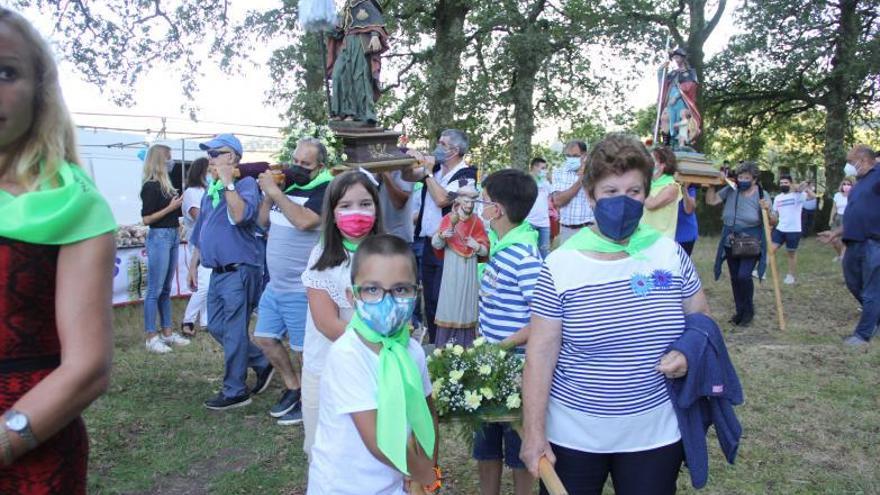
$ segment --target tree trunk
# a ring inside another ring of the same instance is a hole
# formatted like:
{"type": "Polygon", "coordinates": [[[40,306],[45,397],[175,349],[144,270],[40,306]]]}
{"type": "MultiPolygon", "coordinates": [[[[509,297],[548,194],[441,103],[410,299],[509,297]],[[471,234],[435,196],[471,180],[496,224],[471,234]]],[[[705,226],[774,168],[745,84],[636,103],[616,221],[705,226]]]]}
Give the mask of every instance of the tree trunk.
{"type": "Polygon", "coordinates": [[[843,178],[843,167],[846,157],[845,141],[849,125],[847,99],[852,92],[848,75],[848,66],[852,58],[859,34],[859,20],[856,12],[857,0],[843,0],[839,3],[840,17],[836,30],[835,50],[831,63],[831,75],[825,100],[826,111],[824,147],[823,151],[826,183],[823,217],[827,219],[826,210],[830,210],[833,194],[843,178]]]}
{"type": "Polygon", "coordinates": [[[428,111],[427,137],[433,144],[438,138],[441,131],[454,125],[456,104],[455,99],[458,81],[461,74],[461,55],[466,47],[466,39],[464,31],[464,22],[470,8],[466,0],[437,0],[435,12],[435,46],[428,64],[428,85],[427,89],[428,111]]]}
{"type": "Polygon", "coordinates": [[[534,59],[529,61],[520,61],[517,65],[513,86],[511,90],[514,106],[513,111],[514,123],[511,146],[511,164],[513,168],[528,171],[531,158],[532,146],[532,138],[535,132],[534,116],[535,112],[533,101],[536,76],[539,65],[534,59]]]}

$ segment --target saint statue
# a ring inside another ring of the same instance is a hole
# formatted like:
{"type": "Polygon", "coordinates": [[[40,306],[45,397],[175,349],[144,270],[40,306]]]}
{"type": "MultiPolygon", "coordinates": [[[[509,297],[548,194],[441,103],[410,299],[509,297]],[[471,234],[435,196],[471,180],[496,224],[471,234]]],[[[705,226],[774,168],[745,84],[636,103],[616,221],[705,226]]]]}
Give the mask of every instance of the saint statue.
{"type": "Polygon", "coordinates": [[[379,81],[381,66],[381,54],[388,50],[388,34],[386,30],[382,10],[377,0],[347,0],[339,15],[338,24],[328,42],[327,76],[332,79],[332,91],[330,99],[331,119],[362,122],[372,125],[376,125],[375,103],[380,95],[379,81]]]}
{"type": "Polygon", "coordinates": [[[679,47],[669,54],[670,61],[666,62],[660,69],[659,79],[661,91],[660,97],[661,101],[660,110],[661,132],[660,142],[667,145],[676,144],[678,149],[692,146],[701,131],[702,118],[697,105],[697,99],[698,82],[696,72],[689,64],[687,60],[687,53],[683,48],[679,47]],[[670,67],[670,63],[674,63],[675,67],[670,67]]]}

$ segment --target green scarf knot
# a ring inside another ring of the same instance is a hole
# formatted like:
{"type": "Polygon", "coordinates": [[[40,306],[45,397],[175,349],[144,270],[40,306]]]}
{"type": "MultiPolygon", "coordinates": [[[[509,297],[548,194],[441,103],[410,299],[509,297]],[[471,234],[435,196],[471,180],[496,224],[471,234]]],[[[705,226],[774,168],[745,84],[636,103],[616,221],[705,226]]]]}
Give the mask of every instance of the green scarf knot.
{"type": "Polygon", "coordinates": [[[225,186],[223,184],[219,179],[215,179],[210,185],[206,193],[211,197],[212,205],[215,209],[219,205],[220,201],[220,191],[224,189],[225,186]]]}
{"type": "Polygon", "coordinates": [[[286,193],[299,190],[304,191],[308,191],[316,188],[333,180],[333,176],[328,168],[326,168],[308,183],[302,186],[295,184],[293,184],[283,191],[286,193]]]}
{"type": "MultiPolygon", "coordinates": [[[[503,238],[499,240],[497,234],[494,230],[490,229],[488,235],[490,243],[489,258],[491,259],[497,253],[513,245],[518,244],[533,246],[537,251],[538,247],[539,233],[529,223],[524,221],[521,224],[507,232],[503,238]]],[[[478,279],[481,279],[487,263],[478,263],[478,279]]]]}
{"type": "Polygon", "coordinates": [[[660,232],[641,223],[626,244],[619,244],[599,235],[589,227],[583,228],[560,247],[562,249],[584,250],[605,253],[612,253],[625,252],[634,258],[643,260],[648,258],[641,252],[653,245],[661,236],[660,232]]]}
{"type": "Polygon", "coordinates": [[[434,423],[425,396],[422,378],[418,369],[408,350],[410,332],[407,324],[392,336],[383,336],[369,327],[355,312],[348,326],[369,342],[382,345],[379,355],[377,425],[377,443],[379,448],[401,473],[409,474],[407,463],[408,424],[412,426],[412,430],[417,440],[428,455],[433,455],[435,443],[434,423]]]}

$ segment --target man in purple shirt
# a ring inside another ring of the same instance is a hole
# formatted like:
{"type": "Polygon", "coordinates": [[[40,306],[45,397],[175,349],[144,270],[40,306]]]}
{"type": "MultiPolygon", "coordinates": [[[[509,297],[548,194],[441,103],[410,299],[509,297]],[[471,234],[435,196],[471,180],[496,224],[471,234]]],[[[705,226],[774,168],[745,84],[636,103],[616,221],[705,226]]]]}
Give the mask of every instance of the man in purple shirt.
{"type": "Polygon", "coordinates": [[[222,390],[213,398],[203,404],[210,410],[224,410],[251,404],[250,393],[258,394],[267,388],[274,371],[260,349],[250,341],[248,331],[249,317],[257,306],[262,290],[263,263],[256,228],[260,194],[256,181],[251,176],[235,180],[232,173],[242,157],[242,145],[233,134],[220,134],[208,142],[200,144],[200,148],[207,151],[215,179],[203,198],[199,215],[190,238],[194,246],[189,279],[190,286],[195,288],[198,277],[193,268],[200,264],[212,270],[207,299],[209,319],[208,326],[210,334],[224,347],[225,371],[222,390]],[[245,383],[248,367],[255,369],[258,381],[250,392],[245,383]]]}

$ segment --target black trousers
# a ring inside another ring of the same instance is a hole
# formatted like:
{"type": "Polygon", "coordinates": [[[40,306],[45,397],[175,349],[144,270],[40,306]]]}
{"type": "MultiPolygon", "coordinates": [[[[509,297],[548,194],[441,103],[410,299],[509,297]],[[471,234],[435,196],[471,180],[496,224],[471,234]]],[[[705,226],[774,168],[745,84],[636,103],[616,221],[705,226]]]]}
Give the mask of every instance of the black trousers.
{"type": "MultiPolygon", "coordinates": [[[[682,442],[679,442],[652,450],[627,453],[597,454],[578,451],[550,444],[557,459],[555,469],[565,487],[570,495],[601,495],[607,478],[611,474],[615,495],[671,495],[676,493],[676,483],[684,457],[682,442]]],[[[548,493],[542,483],[540,493],[544,495],[548,493]]]]}
{"type": "Polygon", "coordinates": [[[421,265],[422,275],[423,296],[425,301],[425,323],[428,327],[430,343],[436,342],[436,330],[435,317],[440,291],[443,269],[443,261],[437,257],[431,245],[431,237],[421,237],[420,239],[423,244],[422,261],[421,265]]]}

